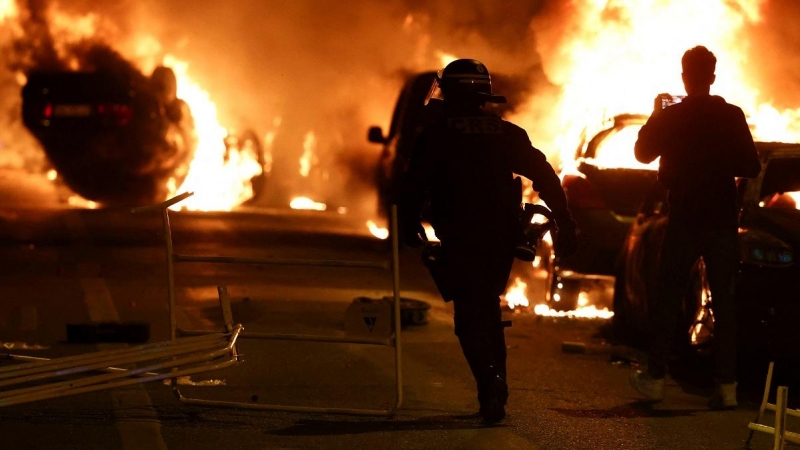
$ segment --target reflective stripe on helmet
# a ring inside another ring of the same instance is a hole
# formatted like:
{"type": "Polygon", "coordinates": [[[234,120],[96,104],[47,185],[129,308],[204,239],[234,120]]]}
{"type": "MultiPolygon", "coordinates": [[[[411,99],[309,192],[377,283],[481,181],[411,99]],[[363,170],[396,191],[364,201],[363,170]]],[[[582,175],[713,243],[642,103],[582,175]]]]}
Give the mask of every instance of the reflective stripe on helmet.
{"type": "Polygon", "coordinates": [[[483,79],[490,80],[490,76],[487,74],[480,74],[458,73],[451,74],[449,73],[445,73],[439,77],[448,78],[462,78],[483,79]]]}

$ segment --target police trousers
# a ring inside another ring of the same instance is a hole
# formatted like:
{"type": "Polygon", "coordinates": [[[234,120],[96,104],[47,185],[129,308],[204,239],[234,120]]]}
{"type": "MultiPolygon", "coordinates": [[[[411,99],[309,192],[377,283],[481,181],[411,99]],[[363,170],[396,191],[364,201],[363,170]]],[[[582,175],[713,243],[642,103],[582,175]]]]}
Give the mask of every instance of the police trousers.
{"type": "Polygon", "coordinates": [[[479,388],[483,380],[499,375],[506,379],[506,348],[500,308],[500,297],[505,291],[513,261],[513,246],[504,242],[491,246],[484,246],[449,244],[445,242],[442,244],[443,258],[443,276],[446,280],[447,290],[454,304],[454,328],[463,352],[479,388]]]}

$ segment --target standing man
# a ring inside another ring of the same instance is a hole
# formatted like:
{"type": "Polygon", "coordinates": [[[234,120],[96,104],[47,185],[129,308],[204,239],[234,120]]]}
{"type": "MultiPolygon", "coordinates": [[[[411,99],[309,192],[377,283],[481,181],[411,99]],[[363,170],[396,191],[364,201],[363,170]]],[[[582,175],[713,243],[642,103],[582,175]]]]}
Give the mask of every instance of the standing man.
{"type": "Polygon", "coordinates": [[[651,305],[652,334],[647,372],[635,371],[629,379],[632,387],[651,400],[661,401],[664,395],[664,380],[682,299],[689,285],[691,269],[699,257],[703,257],[712,298],[715,323],[715,390],[708,405],[713,409],[732,409],[737,406],[736,391],[737,362],[736,321],[734,298],[734,281],[738,257],[737,246],[738,213],[735,178],[740,177],[756,178],[761,168],[753,140],[742,110],[709,93],[715,78],[716,57],[706,47],[698,46],[686,51],[682,59],[683,79],[687,95],[680,103],[661,109],[658,104],[653,114],[640,131],[635,150],[636,159],[646,164],[661,156],[658,179],[668,190],[669,220],[661,250],[661,262],[658,298],[651,305]]]}
{"type": "Polygon", "coordinates": [[[506,288],[514,257],[520,226],[521,189],[513,174],[525,175],[554,213],[559,230],[555,244],[556,253],[563,257],[574,253],[576,246],[576,229],[559,179],[542,152],[533,147],[525,130],[483,110],[486,103],[506,103],[506,98],[492,93],[490,73],[480,61],[461,58],[449,64],[438,73],[431,91],[433,97],[443,100],[444,115],[422,132],[402,182],[399,206],[402,238],[407,245],[418,246],[423,243],[424,231],[420,223],[422,212],[427,203],[430,209],[430,221],[441,244],[441,253],[436,270],[431,272],[445,301],[453,301],[455,333],[477,384],[480,413],[486,423],[495,423],[504,419],[508,390],[506,382],[506,350],[499,298],[506,288]]]}

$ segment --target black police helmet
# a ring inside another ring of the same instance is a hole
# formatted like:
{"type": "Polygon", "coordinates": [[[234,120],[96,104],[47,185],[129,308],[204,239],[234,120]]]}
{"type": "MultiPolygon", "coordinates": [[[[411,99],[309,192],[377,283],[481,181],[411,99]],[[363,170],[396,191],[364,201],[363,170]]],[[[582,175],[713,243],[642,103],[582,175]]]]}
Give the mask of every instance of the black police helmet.
{"type": "Polygon", "coordinates": [[[479,61],[472,59],[459,59],[450,63],[437,74],[437,81],[445,100],[474,100],[491,103],[507,103],[505,96],[492,94],[491,77],[485,65],[479,61]]]}

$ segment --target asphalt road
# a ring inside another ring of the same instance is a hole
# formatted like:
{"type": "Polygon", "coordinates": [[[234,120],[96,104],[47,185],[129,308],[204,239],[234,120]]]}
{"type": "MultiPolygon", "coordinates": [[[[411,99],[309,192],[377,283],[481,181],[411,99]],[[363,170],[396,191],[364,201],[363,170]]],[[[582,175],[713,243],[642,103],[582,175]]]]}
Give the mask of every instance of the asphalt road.
{"type": "MultiPolygon", "coordinates": [[[[668,382],[666,402],[655,407],[640,400],[627,385],[627,376],[640,355],[627,348],[609,345],[602,338],[603,320],[540,319],[528,311],[506,313],[514,325],[507,330],[510,397],[506,422],[487,428],[478,421],[474,386],[452,330],[450,306],[441,302],[415,251],[408,248],[401,253],[401,295],[429,302],[428,323],[402,329],[403,405],[392,418],[370,418],[341,415],[276,412],[186,405],[177,401],[168,385],[158,382],[0,408],[0,449],[363,449],[741,449],[761,398],[757,387],[743,391],[739,410],[713,413],[706,408],[708,386],[690,376],[668,382]],[[585,344],[585,352],[563,352],[564,341],[585,344]]],[[[112,318],[150,323],[151,343],[169,339],[165,260],[159,215],[134,215],[122,210],[65,209],[48,186],[9,174],[0,177],[0,192],[7,192],[0,214],[0,342],[9,348],[1,351],[50,358],[120,347],[116,344],[78,344],[67,342],[66,325],[112,318]]],[[[234,319],[248,331],[343,336],[346,310],[356,297],[378,298],[390,294],[391,280],[388,272],[362,269],[249,266],[188,263],[176,266],[178,324],[180,328],[217,329],[223,325],[215,286],[228,285],[234,319]]],[[[228,369],[192,376],[181,389],[187,395],[252,403],[389,409],[395,400],[393,348],[345,344],[242,340],[238,347],[244,361],[228,369]]],[[[381,261],[389,257],[387,243],[368,236],[361,220],[338,214],[249,209],[230,213],[171,213],[176,252],[190,254],[381,261]]],[[[772,437],[757,434],[752,448],[772,448],[772,437]]],[[[12,364],[0,358],[0,368],[12,364]]]]}

